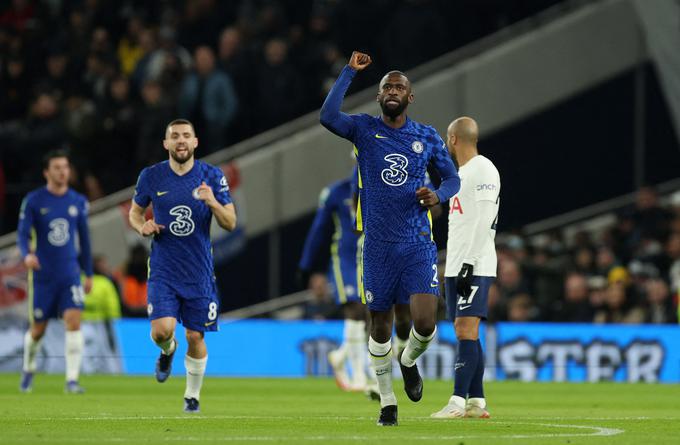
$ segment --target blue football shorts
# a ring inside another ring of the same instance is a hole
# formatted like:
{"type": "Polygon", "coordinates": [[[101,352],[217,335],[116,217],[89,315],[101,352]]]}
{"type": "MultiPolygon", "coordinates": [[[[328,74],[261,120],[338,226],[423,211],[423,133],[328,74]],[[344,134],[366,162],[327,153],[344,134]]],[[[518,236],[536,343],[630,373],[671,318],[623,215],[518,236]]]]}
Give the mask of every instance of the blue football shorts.
{"type": "Polygon", "coordinates": [[[210,295],[197,296],[191,295],[184,295],[178,291],[170,284],[164,281],[148,281],[148,304],[147,311],[150,320],[166,317],[174,317],[186,328],[199,332],[218,331],[219,301],[214,281],[213,290],[210,295]]]}
{"type": "Polygon", "coordinates": [[[81,282],[80,274],[76,274],[62,279],[42,282],[33,281],[32,286],[32,290],[29,288],[29,308],[33,321],[38,322],[42,322],[51,318],[56,318],[62,315],[65,310],[70,309],[83,309],[84,293],[81,282]]]}
{"type": "Polygon", "coordinates": [[[432,242],[398,243],[372,240],[367,237],[364,242],[362,267],[363,285],[363,296],[371,311],[389,311],[394,304],[409,304],[411,295],[418,294],[426,294],[439,295],[439,284],[437,274],[437,264],[436,245],[432,242]]]}
{"type": "Polygon", "coordinates": [[[477,276],[473,276],[471,289],[472,289],[471,295],[468,297],[459,296],[456,289],[457,277],[446,277],[445,282],[445,289],[448,319],[455,320],[456,317],[465,317],[467,316],[478,317],[485,320],[488,314],[488,294],[490,286],[494,281],[496,277],[477,276]]]}

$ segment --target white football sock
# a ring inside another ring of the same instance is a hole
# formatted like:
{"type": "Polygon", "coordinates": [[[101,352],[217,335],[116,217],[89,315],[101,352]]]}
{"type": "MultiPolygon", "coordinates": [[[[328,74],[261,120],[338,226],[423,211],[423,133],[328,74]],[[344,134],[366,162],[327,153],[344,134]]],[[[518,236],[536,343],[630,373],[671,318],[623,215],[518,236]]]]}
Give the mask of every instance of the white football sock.
{"type": "Polygon", "coordinates": [[[186,371],[186,388],[184,398],[195,398],[196,400],[200,400],[200,392],[207,363],[207,355],[203,358],[199,359],[188,356],[190,355],[185,355],[185,360],[184,360],[186,371]]]}
{"type": "Polygon", "coordinates": [[[352,369],[352,384],[359,387],[366,385],[366,364],[365,360],[366,340],[365,321],[350,320],[346,320],[344,325],[348,325],[346,341],[349,361],[352,369]]]}
{"type": "Polygon", "coordinates": [[[65,351],[66,373],[66,381],[78,381],[82,359],[82,357],[84,342],[82,331],[78,330],[76,331],[66,331],[65,336],[65,351]]]}
{"type": "Polygon", "coordinates": [[[408,338],[404,339],[402,339],[395,335],[393,339],[393,350],[396,356],[398,357],[400,353],[404,350],[407,344],[408,340],[408,338]]]}
{"type": "Polygon", "coordinates": [[[30,331],[27,331],[24,336],[23,371],[26,372],[36,372],[36,362],[37,352],[40,350],[41,340],[35,341],[32,337],[30,331]]]}
{"type": "Polygon", "coordinates": [[[407,367],[411,367],[415,364],[415,360],[424,353],[432,339],[433,339],[436,333],[436,325],[435,328],[431,335],[426,337],[417,333],[414,328],[411,329],[408,342],[401,357],[401,364],[407,367]]]}
{"type": "Polygon", "coordinates": [[[372,364],[376,375],[380,396],[381,407],[392,405],[397,405],[397,400],[393,390],[392,373],[392,353],[391,342],[381,343],[376,342],[372,337],[369,337],[368,346],[372,364]]]}
{"type": "Polygon", "coordinates": [[[467,401],[467,405],[470,406],[475,406],[485,410],[486,407],[486,403],[485,398],[469,398],[467,401]]]}

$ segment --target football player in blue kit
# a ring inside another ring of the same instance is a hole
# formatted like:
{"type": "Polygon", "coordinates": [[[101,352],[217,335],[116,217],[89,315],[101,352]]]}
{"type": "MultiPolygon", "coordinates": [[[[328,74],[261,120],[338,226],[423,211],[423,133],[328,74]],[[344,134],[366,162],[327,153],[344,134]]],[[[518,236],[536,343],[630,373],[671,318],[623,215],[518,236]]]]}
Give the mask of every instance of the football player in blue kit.
{"type": "Polygon", "coordinates": [[[84,342],[80,326],[84,295],[91,292],[93,269],[87,220],[88,203],[85,197],[69,188],[70,164],[65,151],[55,150],[47,154],[43,161],[43,172],[47,185],[31,192],[24,199],[20,212],[18,230],[18,247],[29,273],[29,313],[30,327],[24,338],[23,371],[19,388],[24,392],[32,391],[33,376],[36,369],[36,356],[49,319],[60,316],[64,319],[65,334],[66,393],[82,393],[83,389],[78,382],[84,342]],[[86,276],[81,286],[81,270],[86,276]]]}
{"type": "Polygon", "coordinates": [[[151,320],[151,338],[162,349],[156,364],[156,379],[163,383],[171,373],[172,360],[177,344],[174,334],[178,319],[184,325],[189,348],[185,357],[186,377],[186,388],[184,396],[184,412],[199,413],[200,392],[207,361],[207,351],[203,332],[217,330],[219,306],[214,273],[209,230],[213,216],[221,228],[232,232],[236,225],[236,212],[229,193],[227,179],[219,168],[194,159],[194,151],[198,144],[193,125],[188,120],[178,119],[168,124],[163,145],[169,153],[169,160],[144,168],[139,176],[129,215],[130,224],[140,235],[153,237],[149,263],[148,296],[148,313],[151,320]],[[146,220],[145,213],[149,204],[153,204],[153,218],[146,220]]]}
{"type": "Polygon", "coordinates": [[[369,55],[353,51],[349,64],[345,66],[322,106],[320,118],[322,125],[337,135],[353,142],[359,167],[359,194],[356,225],[365,234],[362,261],[363,279],[360,284],[360,293],[369,306],[371,324],[369,343],[369,353],[378,381],[381,403],[378,425],[387,426],[397,425],[397,400],[392,388],[392,354],[391,339],[394,317],[392,308],[396,304],[409,304],[413,324],[406,347],[398,357],[407,396],[413,401],[421,400],[423,385],[415,361],[424,352],[435,335],[438,288],[436,246],[433,241],[430,208],[451,198],[460,188],[459,176],[443,141],[434,128],[414,121],[407,117],[406,108],[415,99],[408,78],[400,71],[391,71],[382,78],[377,97],[382,113],[379,117],[362,114],[348,115],[340,111],[343,98],[354,76],[372,63],[369,55]],[[429,163],[435,167],[442,179],[439,189],[434,191],[424,185],[429,163]]]}
{"type": "Polygon", "coordinates": [[[365,370],[366,366],[366,326],[367,312],[358,292],[357,279],[357,247],[358,237],[354,230],[355,200],[353,194],[356,168],[351,176],[333,183],[321,190],[317,212],[306,239],[298,267],[305,282],[313,292],[326,293],[329,287],[337,304],[342,306],[344,319],[343,340],[340,346],[329,353],[328,358],[335,375],[336,383],[340,389],[347,391],[366,391],[368,382],[365,370]],[[323,273],[315,272],[319,258],[326,260],[327,256],[322,253],[330,253],[330,260],[326,264],[323,273]],[[345,360],[349,361],[353,376],[350,380],[345,369],[345,360]]]}

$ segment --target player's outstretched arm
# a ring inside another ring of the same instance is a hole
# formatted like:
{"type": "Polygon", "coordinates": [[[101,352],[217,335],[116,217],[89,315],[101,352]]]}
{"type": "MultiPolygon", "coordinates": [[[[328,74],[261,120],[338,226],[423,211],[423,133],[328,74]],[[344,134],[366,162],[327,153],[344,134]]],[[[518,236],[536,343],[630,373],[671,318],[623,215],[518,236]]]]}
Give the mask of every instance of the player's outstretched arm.
{"type": "Polygon", "coordinates": [[[355,126],[354,122],[350,116],[340,111],[341,105],[348,88],[356,72],[363,70],[371,64],[371,59],[368,55],[355,51],[350,58],[348,65],[344,67],[342,71],[334,85],[331,89],[321,109],[320,120],[321,124],[337,135],[347,139],[351,138],[355,126]]]}
{"type": "Polygon", "coordinates": [[[145,220],[144,214],[146,209],[140,206],[133,200],[129,213],[129,221],[134,230],[143,236],[149,236],[155,234],[160,234],[165,227],[164,225],[157,224],[154,219],[145,220]]]}

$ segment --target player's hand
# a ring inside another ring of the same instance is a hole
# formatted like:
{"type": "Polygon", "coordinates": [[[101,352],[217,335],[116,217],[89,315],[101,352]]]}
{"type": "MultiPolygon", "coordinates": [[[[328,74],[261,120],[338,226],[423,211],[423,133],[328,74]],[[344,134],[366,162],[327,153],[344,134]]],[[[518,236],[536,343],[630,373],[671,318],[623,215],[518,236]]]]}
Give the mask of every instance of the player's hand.
{"type": "Polygon", "coordinates": [[[473,265],[465,263],[464,262],[457,277],[456,284],[457,295],[465,297],[469,297],[472,291],[471,284],[472,286],[473,272],[473,265]]]}
{"type": "Polygon", "coordinates": [[[320,273],[312,274],[309,280],[309,289],[315,296],[320,297],[324,296],[328,293],[327,290],[327,280],[325,275],[320,273]]]}
{"type": "Polygon", "coordinates": [[[92,290],[93,282],[93,278],[91,277],[85,277],[83,283],[83,289],[85,294],[89,294],[92,290]]]}
{"type": "Polygon", "coordinates": [[[353,69],[359,71],[363,70],[371,64],[372,60],[370,56],[366,54],[356,51],[354,51],[351,56],[348,65],[353,69]]]}
{"type": "Polygon", "coordinates": [[[141,228],[140,232],[142,236],[148,236],[156,234],[160,234],[162,229],[166,227],[163,225],[157,224],[154,219],[146,220],[141,228]]]}
{"type": "Polygon", "coordinates": [[[416,192],[416,197],[418,201],[421,206],[429,208],[439,204],[439,198],[435,192],[430,189],[426,187],[420,187],[416,192]]]}
{"type": "Polygon", "coordinates": [[[41,266],[37,256],[33,253],[28,253],[24,259],[24,263],[27,268],[31,270],[40,270],[41,266]]]}
{"type": "Polygon", "coordinates": [[[215,198],[211,187],[207,185],[204,180],[201,185],[198,189],[198,199],[204,202],[208,205],[211,205],[217,202],[215,198]]]}

